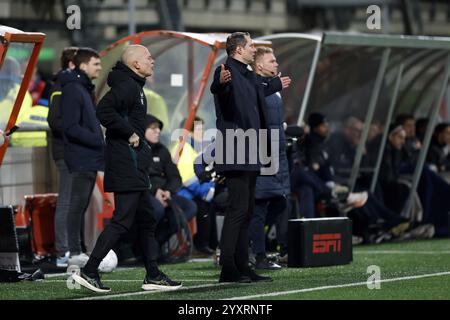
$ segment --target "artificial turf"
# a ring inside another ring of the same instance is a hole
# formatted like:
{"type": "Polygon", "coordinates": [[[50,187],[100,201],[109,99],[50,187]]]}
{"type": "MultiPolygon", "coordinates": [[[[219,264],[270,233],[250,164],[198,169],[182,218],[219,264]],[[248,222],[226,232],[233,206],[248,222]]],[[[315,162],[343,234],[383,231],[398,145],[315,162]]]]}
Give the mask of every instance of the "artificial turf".
{"type": "Polygon", "coordinates": [[[0,283],[0,300],[31,299],[73,299],[94,298],[127,300],[146,299],[165,300],[178,299],[188,301],[206,299],[285,299],[289,300],[306,299],[328,300],[333,299],[348,300],[359,299],[450,299],[449,281],[450,277],[450,239],[441,239],[437,240],[416,241],[355,247],[353,251],[353,262],[347,265],[312,268],[284,268],[280,270],[263,272],[275,280],[270,283],[235,284],[218,284],[219,269],[211,261],[191,262],[161,266],[162,270],[174,279],[183,281],[183,290],[169,292],[143,292],[140,287],[145,273],[144,268],[118,269],[112,273],[103,275],[102,280],[113,289],[109,294],[98,295],[82,288],[78,289],[67,282],[67,276],[53,277],[34,282],[26,281],[15,283],[0,283]],[[380,267],[380,289],[369,289],[365,283],[370,275],[367,268],[372,265],[380,267]],[[444,272],[449,273],[414,279],[397,279],[444,272]],[[346,287],[333,287],[341,285],[350,285],[346,287]],[[382,282],[394,278],[398,280],[382,282]]]}

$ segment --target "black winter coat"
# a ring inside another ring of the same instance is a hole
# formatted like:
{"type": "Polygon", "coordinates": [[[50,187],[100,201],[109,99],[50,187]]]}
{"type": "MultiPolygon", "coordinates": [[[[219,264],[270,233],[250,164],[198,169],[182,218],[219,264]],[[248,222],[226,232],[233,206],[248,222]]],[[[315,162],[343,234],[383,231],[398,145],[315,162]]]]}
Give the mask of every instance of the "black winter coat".
{"type": "Polygon", "coordinates": [[[304,160],[304,165],[309,167],[313,171],[325,182],[332,181],[334,180],[334,170],[331,164],[328,151],[325,144],[325,139],[316,133],[311,131],[305,138],[302,148],[304,160]]]}
{"type": "Polygon", "coordinates": [[[427,163],[435,165],[437,167],[438,171],[449,171],[450,169],[450,158],[445,154],[444,149],[446,147],[445,143],[444,145],[439,144],[439,143],[436,138],[433,137],[431,141],[429,149],[427,155],[427,163]]]}
{"type": "Polygon", "coordinates": [[[70,172],[104,171],[104,142],[103,135],[100,124],[95,114],[95,107],[92,95],[94,87],[87,75],[82,71],[75,69],[73,71],[62,73],[60,78],[62,87],[61,102],[60,101],[63,128],[64,150],[64,159],[68,167],[70,172]]]}
{"type": "Polygon", "coordinates": [[[152,185],[151,189],[152,195],[156,194],[157,189],[167,190],[174,194],[182,187],[182,182],[180,174],[177,167],[173,162],[169,150],[165,146],[160,143],[155,144],[150,144],[152,151],[153,156],[149,171],[150,180],[152,185]]]}
{"type": "MultiPolygon", "coordinates": [[[[214,96],[216,116],[216,126],[223,139],[222,145],[220,139],[216,138],[216,163],[215,167],[217,172],[237,170],[244,171],[258,171],[262,168],[259,159],[259,147],[258,143],[248,143],[248,138],[244,150],[237,150],[237,145],[236,140],[230,143],[230,147],[234,149],[234,158],[232,162],[226,160],[226,155],[231,153],[226,148],[227,143],[226,134],[226,130],[231,129],[234,133],[238,128],[246,131],[249,129],[255,129],[258,136],[259,129],[268,129],[267,121],[265,96],[281,91],[282,87],[281,81],[278,76],[274,78],[269,82],[264,82],[258,81],[255,73],[247,68],[247,65],[233,58],[228,57],[225,63],[225,69],[230,70],[231,74],[231,81],[225,84],[220,84],[220,66],[215,70],[213,83],[211,84],[210,91],[214,96]],[[245,160],[243,164],[238,163],[238,155],[245,160]]],[[[270,147],[270,135],[267,135],[268,140],[265,145],[270,147]]],[[[267,155],[267,151],[262,152],[267,155]]]]}
{"type": "Polygon", "coordinates": [[[108,75],[107,83],[111,88],[101,100],[98,105],[97,116],[101,123],[106,129],[106,145],[104,186],[106,192],[119,192],[142,191],[151,188],[148,171],[151,161],[151,148],[145,140],[145,117],[147,109],[147,104],[143,89],[146,79],[141,77],[119,61],[108,75]],[[140,137],[139,147],[134,148],[129,145],[129,139],[134,132],[140,137]]]}
{"type": "Polygon", "coordinates": [[[60,101],[61,103],[61,82],[60,78],[64,73],[71,72],[68,70],[61,70],[54,76],[53,81],[53,85],[50,92],[49,109],[47,120],[51,131],[52,155],[53,159],[56,161],[64,158],[64,151],[63,128],[61,110],[60,101]]]}

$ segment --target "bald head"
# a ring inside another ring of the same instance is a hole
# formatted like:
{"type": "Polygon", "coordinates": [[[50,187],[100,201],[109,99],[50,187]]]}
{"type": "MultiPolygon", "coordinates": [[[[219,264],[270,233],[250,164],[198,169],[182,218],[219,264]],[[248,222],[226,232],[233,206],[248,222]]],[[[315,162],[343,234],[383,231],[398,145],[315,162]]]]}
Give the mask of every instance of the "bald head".
{"type": "Polygon", "coordinates": [[[153,71],[154,60],[149,51],[145,46],[139,45],[129,45],[124,51],[121,57],[121,61],[137,74],[142,77],[147,77],[152,75],[153,71]]]}

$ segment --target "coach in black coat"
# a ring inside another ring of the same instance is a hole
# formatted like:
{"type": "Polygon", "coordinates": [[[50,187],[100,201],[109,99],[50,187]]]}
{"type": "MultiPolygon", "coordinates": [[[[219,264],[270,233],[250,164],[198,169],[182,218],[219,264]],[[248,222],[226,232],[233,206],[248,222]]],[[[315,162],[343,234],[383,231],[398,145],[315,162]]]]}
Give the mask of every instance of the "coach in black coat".
{"type": "MultiPolygon", "coordinates": [[[[281,90],[282,86],[279,76],[265,82],[257,80],[256,74],[252,70],[248,69],[246,64],[229,56],[224,65],[216,69],[214,76],[214,80],[211,86],[211,91],[214,95],[216,115],[216,126],[223,138],[222,148],[219,149],[218,140],[216,143],[216,163],[215,167],[217,172],[235,171],[237,170],[259,172],[261,167],[260,161],[253,162],[250,156],[250,152],[258,154],[259,150],[259,145],[246,143],[245,150],[236,150],[237,145],[230,142],[234,149],[234,159],[230,164],[226,158],[227,152],[226,148],[227,144],[226,134],[226,130],[230,129],[234,130],[239,129],[245,130],[254,129],[257,134],[259,129],[269,129],[268,123],[266,102],[265,97],[281,90]],[[220,75],[222,68],[233,75],[231,83],[220,84],[220,75]],[[245,163],[237,163],[238,152],[245,151],[245,163]],[[219,150],[222,149],[222,155],[219,150]]],[[[270,134],[266,143],[270,146],[270,134]]]]}
{"type": "Polygon", "coordinates": [[[143,87],[147,77],[152,75],[153,71],[154,60],[147,48],[140,45],[130,45],[125,50],[120,61],[116,65],[108,76],[108,85],[112,88],[102,99],[98,104],[97,115],[102,125],[106,128],[106,144],[105,190],[114,192],[115,210],[111,221],[103,231],[99,237],[88,262],[81,276],[87,281],[104,292],[110,289],[101,284],[97,269],[101,261],[116,244],[120,237],[128,232],[135,221],[138,227],[139,237],[147,273],[142,288],[148,291],[158,284],[169,287],[178,287],[182,284],[171,280],[159,270],[156,262],[158,245],[155,238],[156,220],[151,202],[150,180],[148,174],[148,168],[151,162],[151,149],[145,140],[145,118],[147,107],[143,87]]]}
{"type": "Polygon", "coordinates": [[[107,82],[111,89],[101,100],[98,105],[97,116],[102,124],[106,129],[106,144],[107,142],[104,185],[107,192],[118,192],[141,191],[151,188],[148,173],[148,168],[151,161],[151,150],[144,138],[145,131],[146,99],[142,89],[147,80],[136,73],[119,60],[109,74],[107,82]],[[140,144],[136,147],[131,146],[129,140],[133,135],[138,136],[140,144]]]}
{"type": "Polygon", "coordinates": [[[249,242],[248,229],[254,205],[256,178],[261,168],[259,161],[252,162],[252,157],[257,156],[259,148],[258,143],[249,143],[237,151],[239,145],[233,141],[220,140],[226,136],[226,129],[235,130],[240,129],[245,131],[251,129],[256,130],[257,135],[259,129],[268,129],[265,111],[265,95],[270,95],[289,85],[290,81],[288,77],[281,78],[277,77],[265,86],[256,79],[256,74],[247,67],[253,61],[256,50],[249,33],[237,32],[230,35],[227,39],[226,47],[228,58],[225,64],[216,69],[211,87],[211,92],[214,96],[216,115],[216,126],[219,131],[216,141],[215,164],[216,171],[224,175],[229,194],[228,203],[225,216],[221,239],[221,258],[222,270],[219,281],[228,282],[272,281],[270,277],[259,276],[248,267],[248,246],[249,242]],[[230,150],[227,150],[227,142],[235,152],[234,162],[230,163],[225,159],[230,150]],[[235,163],[238,157],[245,159],[244,163],[235,163]]]}

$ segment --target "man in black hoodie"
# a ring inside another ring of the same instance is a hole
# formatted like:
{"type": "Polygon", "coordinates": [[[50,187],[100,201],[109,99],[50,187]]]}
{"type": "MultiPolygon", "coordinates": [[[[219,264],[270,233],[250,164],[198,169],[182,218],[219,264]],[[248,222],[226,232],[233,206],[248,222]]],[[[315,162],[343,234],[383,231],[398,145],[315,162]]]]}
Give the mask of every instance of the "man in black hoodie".
{"type": "Polygon", "coordinates": [[[155,239],[156,220],[151,203],[151,187],[148,169],[152,159],[151,149],[145,140],[145,118],[147,107],[143,87],[147,77],[152,76],[154,60],[147,48],[140,45],[130,45],[125,50],[120,60],[108,75],[108,85],[112,88],[98,104],[97,117],[106,129],[106,157],[104,185],[106,192],[114,192],[115,208],[112,219],[100,235],[88,262],[79,275],[74,274],[73,279],[80,284],[95,292],[107,292],[111,289],[104,286],[101,281],[97,270],[101,261],[116,244],[120,237],[129,231],[135,219],[139,230],[139,237],[147,273],[142,286],[143,290],[166,289],[175,289],[181,287],[181,283],[172,280],[159,270],[156,262],[157,258],[157,243],[155,239]]]}
{"type": "Polygon", "coordinates": [[[89,48],[79,48],[74,57],[75,70],[61,74],[61,82],[62,90],[61,99],[64,148],[64,159],[72,176],[72,183],[68,216],[68,241],[70,253],[69,265],[77,265],[81,267],[87,262],[88,256],[82,252],[80,234],[80,230],[83,226],[84,217],[95,183],[97,171],[103,171],[104,165],[104,143],[103,134],[95,113],[95,105],[92,97],[94,86],[90,80],[97,78],[101,69],[100,59],[97,52],[89,48]]]}

